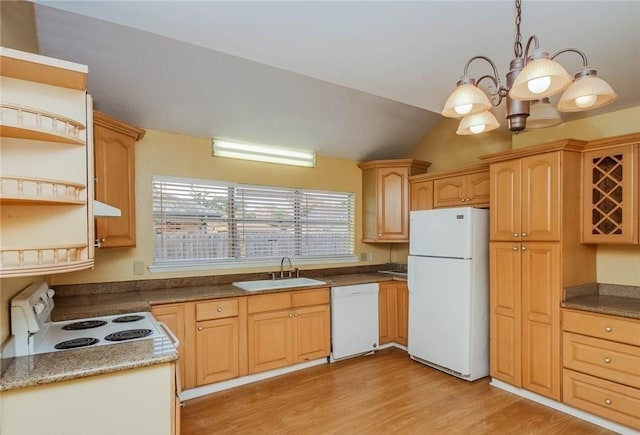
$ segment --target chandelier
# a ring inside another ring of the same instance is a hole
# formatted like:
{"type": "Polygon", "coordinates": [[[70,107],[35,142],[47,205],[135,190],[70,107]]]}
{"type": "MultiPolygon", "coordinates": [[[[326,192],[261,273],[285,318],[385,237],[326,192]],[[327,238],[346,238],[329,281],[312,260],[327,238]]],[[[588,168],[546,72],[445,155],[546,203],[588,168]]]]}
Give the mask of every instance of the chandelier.
{"type": "Polygon", "coordinates": [[[562,49],[552,54],[539,48],[539,42],[536,35],[529,36],[523,56],[522,36],[520,31],[521,15],[521,0],[515,0],[516,18],[516,36],[514,44],[514,52],[515,58],[511,60],[509,71],[506,76],[506,87],[502,85],[495,63],[488,57],[480,55],[472,57],[465,65],[463,76],[458,80],[456,88],[446,101],[442,113],[443,117],[462,118],[456,133],[460,135],[478,134],[496,129],[500,126],[495,117],[489,110],[500,105],[503,99],[506,99],[506,117],[510,131],[516,133],[527,128],[542,128],[558,124],[562,121],[558,112],[575,112],[594,109],[610,103],[617,97],[611,86],[597,76],[597,71],[589,66],[586,55],[580,50],[573,48],[562,49]],[[561,54],[570,52],[576,53],[582,57],[583,66],[575,75],[575,79],[558,63],[554,59],[561,54]],[[470,64],[476,60],[484,60],[492,67],[493,75],[487,74],[477,78],[471,77],[468,72],[470,64]],[[556,109],[551,105],[549,97],[563,92],[556,109]],[[484,79],[490,82],[486,91],[477,87],[484,79]],[[535,44],[533,54],[529,55],[531,43],[535,44]]]}

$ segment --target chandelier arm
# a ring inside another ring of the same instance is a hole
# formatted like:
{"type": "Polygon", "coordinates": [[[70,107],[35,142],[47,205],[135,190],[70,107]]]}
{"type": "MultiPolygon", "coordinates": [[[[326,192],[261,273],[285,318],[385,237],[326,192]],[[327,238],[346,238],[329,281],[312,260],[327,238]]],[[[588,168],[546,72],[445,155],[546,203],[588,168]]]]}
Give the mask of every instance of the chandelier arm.
{"type": "Polygon", "coordinates": [[[563,49],[556,52],[550,57],[552,60],[559,55],[566,52],[573,52],[578,54],[582,57],[583,63],[583,68],[585,68],[588,66],[588,62],[586,54],[582,51],[578,49],[572,48],[565,48],[567,49],[563,49]]]}
{"type": "Polygon", "coordinates": [[[491,97],[491,102],[494,107],[498,106],[506,95],[508,90],[500,85],[499,80],[495,77],[491,75],[485,75],[477,79],[476,83],[478,86],[480,82],[485,79],[488,79],[492,81],[494,85],[494,87],[489,86],[487,92],[491,97]]]}
{"type": "Polygon", "coordinates": [[[529,56],[529,49],[532,42],[536,43],[535,44],[534,47],[535,51],[539,49],[539,41],[536,35],[532,35],[528,38],[526,46],[524,57],[526,63],[526,60],[529,56]]]}

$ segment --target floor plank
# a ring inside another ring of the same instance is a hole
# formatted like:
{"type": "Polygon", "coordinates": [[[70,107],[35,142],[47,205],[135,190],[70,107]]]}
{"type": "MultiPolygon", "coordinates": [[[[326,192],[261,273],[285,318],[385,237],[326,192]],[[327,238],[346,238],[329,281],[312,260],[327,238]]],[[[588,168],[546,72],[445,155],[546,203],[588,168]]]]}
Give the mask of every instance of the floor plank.
{"type": "Polygon", "coordinates": [[[489,386],[488,378],[469,383],[410,360],[404,351],[392,347],[372,355],[320,366],[262,381],[188,401],[182,411],[182,435],[197,435],[241,433],[280,434],[484,434],[609,434],[613,433],[579,419],[489,386]]]}

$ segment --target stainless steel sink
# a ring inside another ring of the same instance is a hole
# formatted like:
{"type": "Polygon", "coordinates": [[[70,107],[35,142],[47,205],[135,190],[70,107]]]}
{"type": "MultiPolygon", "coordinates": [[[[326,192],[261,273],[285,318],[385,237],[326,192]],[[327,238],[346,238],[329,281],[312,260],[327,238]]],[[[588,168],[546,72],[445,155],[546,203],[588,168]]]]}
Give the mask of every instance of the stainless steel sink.
{"type": "Polygon", "coordinates": [[[259,291],[277,289],[322,285],[326,284],[326,282],[319,280],[308,278],[285,278],[287,279],[265,280],[256,280],[252,281],[232,282],[233,285],[246,291],[259,291]]]}

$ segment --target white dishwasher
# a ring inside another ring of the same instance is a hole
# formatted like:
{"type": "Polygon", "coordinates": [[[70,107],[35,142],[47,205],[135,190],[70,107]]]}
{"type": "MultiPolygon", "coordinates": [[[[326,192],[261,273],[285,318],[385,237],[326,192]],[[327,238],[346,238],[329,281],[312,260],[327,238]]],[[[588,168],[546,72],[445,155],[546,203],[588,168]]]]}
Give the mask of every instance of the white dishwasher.
{"type": "Polygon", "coordinates": [[[378,297],[379,287],[377,283],[369,283],[355,285],[332,287],[331,292],[331,321],[332,343],[332,361],[368,353],[377,349],[379,343],[378,310],[378,297]]]}

